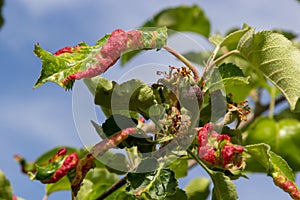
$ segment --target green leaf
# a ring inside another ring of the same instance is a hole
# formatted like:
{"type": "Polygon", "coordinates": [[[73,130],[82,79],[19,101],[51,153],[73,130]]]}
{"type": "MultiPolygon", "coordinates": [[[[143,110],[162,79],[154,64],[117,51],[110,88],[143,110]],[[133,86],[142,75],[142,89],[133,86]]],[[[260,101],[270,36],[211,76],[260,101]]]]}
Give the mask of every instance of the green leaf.
{"type": "Polygon", "coordinates": [[[127,190],[128,192],[137,196],[142,196],[147,199],[156,199],[161,200],[166,199],[167,196],[171,196],[176,193],[178,186],[177,180],[175,179],[174,172],[168,169],[161,169],[161,168],[153,172],[143,173],[128,173],[127,178],[127,184],[128,182],[127,190]]]}
{"type": "Polygon", "coordinates": [[[142,25],[142,27],[160,27],[165,26],[172,30],[179,31],[189,32],[193,32],[197,33],[206,37],[208,37],[210,33],[210,24],[208,19],[205,15],[204,11],[199,7],[196,5],[192,5],[194,6],[181,6],[173,8],[169,8],[162,11],[153,17],[153,19],[149,20],[149,21],[142,25]]]}
{"type": "MultiPolygon", "coordinates": [[[[159,27],[166,26],[168,29],[180,32],[192,32],[208,37],[210,33],[210,23],[204,12],[201,8],[196,5],[191,6],[180,6],[163,10],[157,14],[151,19],[142,25],[141,27],[159,27]]],[[[122,55],[121,61],[122,65],[123,65],[135,56],[140,51],[133,51],[122,55]]]]}
{"type": "Polygon", "coordinates": [[[254,67],[262,72],[284,95],[288,101],[290,105],[291,110],[296,111],[300,111],[300,80],[298,77],[300,73],[300,53],[299,49],[294,46],[291,41],[290,41],[280,34],[269,31],[265,31],[254,33],[254,28],[245,33],[242,37],[239,43],[237,48],[241,53],[254,67]]]}
{"type": "Polygon", "coordinates": [[[115,30],[112,34],[108,34],[103,37],[94,46],[90,46],[83,42],[73,47],[66,47],[58,51],[53,54],[43,49],[37,44],[34,50],[35,55],[42,60],[42,70],[40,76],[33,87],[36,88],[42,85],[47,81],[51,81],[56,83],[62,87],[67,89],[71,89],[74,81],[84,78],[90,78],[103,73],[117,61],[121,54],[130,51],[140,49],[161,49],[166,44],[167,36],[167,29],[163,26],[162,28],[152,29],[151,31],[143,30],[145,31],[134,30],[126,32],[122,30],[115,30]]]}
{"type": "Polygon", "coordinates": [[[240,102],[244,100],[251,88],[248,86],[249,82],[249,77],[245,77],[241,69],[237,66],[231,63],[224,63],[218,68],[214,69],[210,76],[208,81],[207,81],[205,90],[213,91],[224,88],[227,95],[228,94],[230,93],[234,95],[232,97],[234,102],[240,102]]]}
{"type": "Polygon", "coordinates": [[[295,119],[283,119],[278,122],[272,119],[265,117],[261,117],[256,119],[252,125],[248,129],[248,135],[245,141],[245,144],[265,143],[271,146],[271,150],[283,157],[290,165],[295,171],[300,171],[300,159],[296,152],[300,152],[299,142],[300,144],[300,122],[295,119]]]}
{"type": "Polygon", "coordinates": [[[62,148],[52,157],[49,159],[48,163],[40,164],[36,164],[36,171],[32,172],[28,172],[28,174],[31,180],[38,180],[42,183],[55,183],[57,182],[66,175],[68,175],[70,179],[73,175],[78,162],[78,157],[77,153],[71,153],[67,154],[67,150],[66,148],[62,148]]]}
{"type": "Polygon", "coordinates": [[[181,190],[183,189],[177,188],[175,193],[171,195],[167,195],[166,200],[187,200],[188,198],[185,192],[186,191],[181,190]]]}
{"type": "Polygon", "coordinates": [[[106,134],[106,137],[109,137],[116,133],[120,132],[123,128],[124,129],[131,127],[136,127],[138,123],[138,122],[136,119],[130,118],[120,115],[116,114],[117,115],[111,115],[102,125],[103,132],[106,134]]]}
{"type": "Polygon", "coordinates": [[[273,171],[280,172],[280,174],[284,176],[290,181],[295,182],[295,173],[294,175],[293,171],[288,164],[283,158],[271,151],[269,152],[270,156],[270,159],[273,166],[273,171]]]}
{"type": "Polygon", "coordinates": [[[112,173],[118,174],[119,175],[124,174],[128,171],[130,171],[129,163],[128,162],[127,158],[124,154],[120,153],[116,153],[114,154],[106,159],[107,160],[102,160],[105,164],[108,171],[112,173]],[[110,167],[111,166],[113,167],[110,167]]]}
{"type": "Polygon", "coordinates": [[[202,178],[196,178],[189,182],[189,183],[185,188],[186,193],[188,197],[188,200],[206,200],[208,197],[210,193],[210,187],[209,189],[210,183],[210,179],[201,177],[202,178]]]}
{"type": "Polygon", "coordinates": [[[265,171],[269,172],[270,168],[271,168],[270,163],[269,157],[270,147],[269,145],[263,143],[257,144],[256,144],[244,146],[247,151],[251,156],[253,158],[260,163],[260,165],[264,167],[265,171]]]}
{"type": "Polygon", "coordinates": [[[224,39],[223,36],[222,36],[219,34],[214,34],[209,37],[209,41],[215,45],[216,46],[220,46],[220,45],[224,39]]]}
{"type": "Polygon", "coordinates": [[[56,154],[57,154],[58,151],[63,148],[66,148],[68,153],[77,153],[79,156],[85,153],[85,151],[82,151],[82,150],[71,147],[65,146],[58,146],[56,147],[51,149],[39,156],[35,161],[36,164],[41,165],[47,164],[50,158],[51,158],[56,154]]]}
{"type": "Polygon", "coordinates": [[[4,173],[0,170],[0,199],[12,199],[13,195],[12,185],[11,187],[9,180],[5,177],[4,173]]]}
{"type": "Polygon", "coordinates": [[[236,188],[234,184],[227,175],[226,177],[225,174],[221,172],[213,172],[213,173],[209,175],[211,176],[214,186],[212,195],[212,199],[215,200],[234,200],[238,199],[238,195],[236,191],[236,188]]]}
{"type": "Polygon", "coordinates": [[[188,172],[188,160],[184,158],[179,158],[173,162],[169,167],[175,174],[175,178],[177,178],[175,179],[187,176],[188,172]]]}
{"type": "Polygon", "coordinates": [[[63,177],[62,179],[55,183],[47,184],[45,187],[45,191],[48,196],[53,193],[58,191],[67,190],[71,190],[71,185],[69,180],[68,177],[64,176],[66,177],[63,177]]]}
{"type": "Polygon", "coordinates": [[[236,49],[240,40],[244,34],[250,30],[250,27],[246,25],[244,25],[243,29],[240,29],[235,31],[228,34],[220,44],[220,47],[226,46],[229,51],[232,50],[236,49]]]}
{"type": "Polygon", "coordinates": [[[294,174],[292,169],[290,168],[288,164],[283,158],[271,151],[269,146],[265,144],[258,144],[254,145],[251,145],[245,146],[246,152],[248,153],[264,167],[266,171],[267,175],[272,177],[275,184],[288,193],[292,196],[293,198],[295,194],[299,199],[299,192],[296,186],[295,181],[295,174],[294,174]]]}
{"type": "Polygon", "coordinates": [[[275,172],[280,172],[280,174],[285,176],[286,177],[291,181],[295,181],[295,176],[292,169],[290,168],[288,164],[283,158],[271,151],[270,150],[270,146],[266,144],[260,143],[262,144],[249,145],[245,146],[245,148],[249,154],[263,166],[267,174],[270,175],[275,172]]]}
{"type": "Polygon", "coordinates": [[[85,178],[76,198],[78,200],[92,200],[96,199],[104,192],[109,188],[117,181],[118,181],[118,177],[116,174],[110,173],[105,169],[102,169],[96,168],[94,169],[89,171],[85,178]]]}
{"type": "Polygon", "coordinates": [[[109,110],[113,109],[112,113],[124,115],[128,117],[136,118],[137,116],[133,113],[138,113],[142,114],[145,118],[149,118],[149,110],[152,106],[156,104],[155,96],[151,87],[141,81],[137,79],[133,79],[123,83],[119,84],[115,82],[109,81],[102,77],[98,77],[98,83],[95,95],[95,104],[99,105],[102,107],[108,108],[109,110]]]}

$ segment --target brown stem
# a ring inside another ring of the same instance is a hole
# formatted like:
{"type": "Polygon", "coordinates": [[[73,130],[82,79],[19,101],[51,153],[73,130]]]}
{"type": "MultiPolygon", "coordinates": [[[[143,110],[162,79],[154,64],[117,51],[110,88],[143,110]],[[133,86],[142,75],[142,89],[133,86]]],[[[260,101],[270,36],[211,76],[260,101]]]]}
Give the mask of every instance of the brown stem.
{"type": "Polygon", "coordinates": [[[200,75],[195,66],[190,63],[184,56],[177,52],[173,49],[170,47],[165,45],[163,48],[173,55],[181,61],[192,71],[194,75],[194,79],[196,83],[198,83],[200,79],[200,75]]]}
{"type": "Polygon", "coordinates": [[[78,191],[79,191],[81,184],[87,173],[90,169],[94,167],[94,163],[96,158],[99,156],[103,155],[106,151],[113,147],[117,146],[119,144],[124,140],[131,134],[136,132],[136,128],[127,128],[123,130],[118,134],[116,134],[111,137],[104,140],[95,145],[91,150],[84,158],[80,159],[79,163],[77,165],[76,170],[76,174],[72,182],[71,188],[72,188],[73,195],[76,196],[78,191]]]}

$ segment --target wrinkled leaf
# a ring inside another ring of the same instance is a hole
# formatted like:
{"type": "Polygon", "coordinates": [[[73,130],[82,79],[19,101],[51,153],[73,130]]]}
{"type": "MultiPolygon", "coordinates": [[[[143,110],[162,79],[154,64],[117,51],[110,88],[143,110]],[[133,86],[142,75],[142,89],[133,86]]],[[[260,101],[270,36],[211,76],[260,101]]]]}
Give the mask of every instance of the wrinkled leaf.
{"type": "Polygon", "coordinates": [[[53,157],[60,149],[65,148],[66,148],[67,152],[70,153],[77,153],[79,156],[80,158],[80,155],[84,154],[85,152],[86,151],[82,150],[76,148],[65,146],[58,146],[56,147],[51,149],[39,156],[35,161],[35,163],[39,165],[43,165],[47,163],[48,163],[49,159],[53,157]]]}
{"type": "Polygon", "coordinates": [[[74,81],[84,78],[90,78],[103,73],[118,60],[122,53],[133,50],[140,49],[159,49],[166,44],[167,36],[167,29],[164,27],[149,31],[142,31],[134,30],[126,32],[122,30],[115,30],[112,34],[108,34],[98,41],[95,46],[90,46],[83,42],[73,47],[66,47],[58,51],[53,54],[43,49],[37,44],[34,50],[35,55],[42,60],[42,70],[40,76],[33,87],[36,88],[42,85],[47,81],[51,81],[56,83],[62,87],[67,89],[71,89],[74,81]]]}
{"type": "Polygon", "coordinates": [[[202,178],[196,178],[190,181],[188,185],[185,188],[185,190],[189,200],[206,200],[208,197],[210,193],[210,187],[209,189],[210,183],[210,179],[204,178],[200,177],[202,178]]]}
{"type": "Polygon", "coordinates": [[[7,199],[12,199],[13,194],[12,187],[10,184],[9,180],[5,177],[4,173],[0,170],[0,199],[5,199],[9,200],[7,199]]]}
{"type": "Polygon", "coordinates": [[[230,179],[229,177],[224,175],[224,173],[220,172],[213,172],[213,173],[209,175],[211,176],[214,186],[212,194],[212,199],[215,200],[234,200],[238,199],[238,195],[236,191],[236,188],[234,184],[230,179]]]}
{"type": "MultiPolygon", "coordinates": [[[[204,11],[198,6],[194,5],[195,6],[180,6],[163,10],[157,14],[151,19],[142,25],[141,27],[147,28],[148,27],[159,27],[166,26],[168,29],[181,32],[194,32],[203,36],[208,37],[210,33],[210,24],[208,19],[205,15],[204,11]]],[[[133,51],[122,55],[121,62],[123,65],[136,55],[140,51],[133,51]]]]}
{"type": "Polygon", "coordinates": [[[159,169],[157,170],[152,172],[144,173],[128,173],[127,178],[127,184],[128,182],[127,190],[128,192],[137,196],[142,196],[149,199],[156,199],[160,200],[166,199],[167,195],[168,196],[174,195],[177,190],[178,186],[177,180],[175,179],[174,172],[168,169],[159,169]]]}
{"type": "Polygon", "coordinates": [[[183,189],[177,188],[175,193],[170,195],[168,195],[166,196],[166,200],[187,200],[188,198],[185,192],[186,191],[181,190],[183,189]]]}
{"type": "Polygon", "coordinates": [[[280,34],[269,31],[262,31],[254,34],[254,28],[245,33],[242,37],[239,43],[237,48],[241,53],[253,66],[259,70],[282,92],[288,101],[290,105],[291,110],[296,111],[300,111],[300,80],[298,77],[300,73],[300,53],[299,49],[294,46],[291,41],[290,41],[280,34]]]}
{"type": "Polygon", "coordinates": [[[28,174],[31,180],[37,180],[41,182],[42,183],[53,183],[57,182],[62,178],[67,175],[68,175],[72,176],[77,165],[78,161],[78,155],[75,153],[71,153],[67,154],[67,150],[66,148],[62,148],[50,159],[49,159],[48,163],[42,165],[36,164],[36,171],[34,172],[28,172],[28,174]]]}

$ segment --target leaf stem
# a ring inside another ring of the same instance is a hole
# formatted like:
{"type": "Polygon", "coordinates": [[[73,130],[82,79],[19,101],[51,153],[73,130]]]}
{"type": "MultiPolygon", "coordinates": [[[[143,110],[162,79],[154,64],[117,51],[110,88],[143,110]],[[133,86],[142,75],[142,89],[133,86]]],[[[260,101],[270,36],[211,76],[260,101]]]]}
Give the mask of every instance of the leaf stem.
{"type": "Polygon", "coordinates": [[[226,58],[230,56],[235,54],[239,54],[241,52],[239,51],[235,49],[235,50],[230,51],[224,54],[218,58],[214,61],[214,64],[217,65],[226,58]]]}
{"type": "Polygon", "coordinates": [[[163,48],[173,55],[181,61],[192,71],[194,75],[194,79],[197,84],[200,79],[200,75],[198,71],[195,66],[182,55],[170,47],[166,45],[163,48]]]}

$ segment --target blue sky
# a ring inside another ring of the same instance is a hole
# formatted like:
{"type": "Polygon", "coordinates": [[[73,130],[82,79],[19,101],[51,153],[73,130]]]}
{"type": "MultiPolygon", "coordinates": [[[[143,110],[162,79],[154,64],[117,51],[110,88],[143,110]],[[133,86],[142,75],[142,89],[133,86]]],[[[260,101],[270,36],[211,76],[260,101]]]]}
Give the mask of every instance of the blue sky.
{"type": "MultiPolygon", "coordinates": [[[[0,149],[0,167],[11,181],[16,194],[27,199],[42,199],[44,192],[44,186],[36,181],[31,181],[19,172],[19,167],[13,159],[13,154],[20,154],[29,160],[33,160],[45,151],[59,145],[68,145],[76,147],[84,147],[77,133],[72,112],[72,92],[66,92],[55,84],[49,83],[34,91],[32,87],[39,74],[41,67],[40,60],[32,54],[34,44],[38,42],[46,49],[53,52],[62,47],[84,41],[92,45],[101,37],[117,28],[121,28],[126,30],[136,28],[160,10],[167,7],[174,6],[184,3],[188,5],[197,4],[203,8],[211,22],[213,32],[224,33],[231,28],[246,23],[260,30],[265,29],[281,28],[291,30],[300,35],[300,4],[295,0],[257,0],[247,1],[227,0],[225,4],[218,1],[175,0],[171,1],[152,0],[151,4],[142,0],[121,1],[113,0],[26,0],[6,0],[4,8],[5,23],[0,32],[0,63],[2,71],[1,83],[0,114],[0,128],[1,132],[0,149]]],[[[290,199],[287,195],[273,185],[272,180],[264,175],[250,175],[250,180],[243,179],[235,181],[240,198],[244,200],[251,199],[272,199],[277,200],[290,199]]],[[[189,176],[181,181],[179,185],[184,186],[189,178],[205,174],[200,168],[194,168],[189,176]]],[[[69,199],[70,194],[62,192],[53,195],[48,199],[69,199]]],[[[107,72],[110,77],[117,79],[120,74],[117,70],[107,72]]]]}

